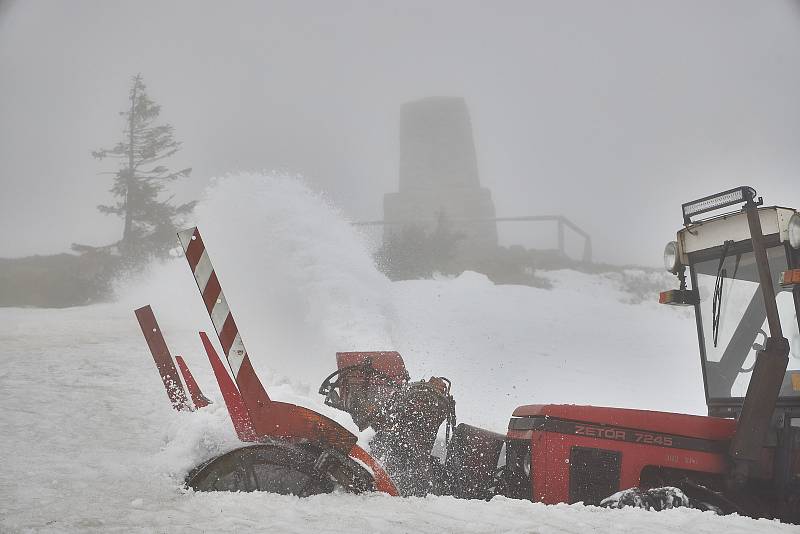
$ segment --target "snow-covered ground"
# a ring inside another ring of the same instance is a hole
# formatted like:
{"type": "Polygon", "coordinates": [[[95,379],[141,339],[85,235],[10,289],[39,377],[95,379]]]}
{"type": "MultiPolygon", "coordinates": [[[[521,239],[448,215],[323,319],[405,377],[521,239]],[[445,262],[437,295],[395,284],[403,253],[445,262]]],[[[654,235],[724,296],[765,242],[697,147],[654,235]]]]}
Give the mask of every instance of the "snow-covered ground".
{"type": "MultiPolygon", "coordinates": [[[[213,332],[185,263],[181,258],[121,287],[118,303],[62,310],[0,309],[0,449],[4,461],[0,474],[0,531],[95,531],[444,532],[792,532],[798,527],[687,510],[653,513],[636,510],[614,511],[579,505],[548,506],[499,498],[484,502],[438,497],[400,499],[377,495],[325,495],[305,499],[267,494],[195,494],[180,487],[187,470],[203,460],[235,446],[237,442],[197,335],[198,329],[213,332]],[[205,392],[216,403],[196,413],[173,412],[131,310],[151,303],[173,353],[184,355],[205,392]]],[[[588,275],[567,271],[547,273],[555,289],[494,285],[481,275],[467,272],[457,278],[391,283],[374,269],[366,245],[339,214],[295,179],[240,175],[218,181],[190,223],[199,225],[253,361],[272,398],[303,404],[328,414],[355,430],[348,417],[323,405],[316,389],[320,380],[335,367],[335,350],[400,350],[413,378],[444,374],[453,381],[459,420],[503,432],[515,405],[531,403],[582,403],[704,413],[703,395],[692,314],[647,302],[631,305],[620,275],[588,275]]]]}

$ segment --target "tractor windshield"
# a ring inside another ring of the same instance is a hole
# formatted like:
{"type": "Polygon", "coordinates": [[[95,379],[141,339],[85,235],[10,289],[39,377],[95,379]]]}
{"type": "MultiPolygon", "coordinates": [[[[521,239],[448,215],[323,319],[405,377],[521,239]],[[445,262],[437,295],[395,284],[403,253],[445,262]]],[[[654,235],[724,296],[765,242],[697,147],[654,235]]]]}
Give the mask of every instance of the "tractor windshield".
{"type": "MultiPolygon", "coordinates": [[[[724,246],[713,258],[708,255],[691,262],[693,286],[698,289],[700,299],[697,319],[701,353],[705,370],[706,394],[709,401],[722,401],[744,397],[750,380],[757,351],[766,339],[768,329],[763,297],[754,256],[748,243],[731,244],[724,246]]],[[[780,393],[781,398],[800,398],[800,334],[798,330],[798,301],[791,292],[776,285],[776,299],[784,335],[789,341],[791,349],[788,368],[780,393]]],[[[771,272],[775,274],[787,269],[787,255],[782,244],[767,249],[771,272]]]]}

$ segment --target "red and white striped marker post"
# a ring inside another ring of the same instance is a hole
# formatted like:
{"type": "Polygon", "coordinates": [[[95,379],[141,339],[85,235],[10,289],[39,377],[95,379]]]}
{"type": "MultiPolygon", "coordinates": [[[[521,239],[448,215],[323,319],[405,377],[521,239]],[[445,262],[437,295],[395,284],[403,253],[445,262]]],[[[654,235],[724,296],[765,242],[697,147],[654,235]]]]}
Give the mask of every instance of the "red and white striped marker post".
{"type": "Polygon", "coordinates": [[[201,237],[198,229],[194,227],[178,233],[179,239],[216,332],[235,381],[246,405],[252,416],[259,407],[266,407],[271,401],[254,371],[229,306],[201,237]]]}
{"type": "Polygon", "coordinates": [[[197,228],[191,228],[178,233],[180,242],[218,336],[235,382],[248,413],[256,438],[267,437],[280,437],[292,439],[303,439],[333,447],[347,454],[356,443],[357,437],[333,420],[302,406],[271,400],[254,371],[218,279],[197,228]]]}

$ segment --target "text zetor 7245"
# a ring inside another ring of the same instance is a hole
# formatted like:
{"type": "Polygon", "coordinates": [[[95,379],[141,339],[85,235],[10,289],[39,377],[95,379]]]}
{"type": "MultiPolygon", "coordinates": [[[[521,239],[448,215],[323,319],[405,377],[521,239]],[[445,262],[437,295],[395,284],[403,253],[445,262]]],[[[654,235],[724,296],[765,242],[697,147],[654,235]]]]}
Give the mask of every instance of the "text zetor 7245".
{"type": "MultiPolygon", "coordinates": [[[[794,209],[764,205],[751,187],[740,187],[682,205],[684,225],[665,249],[665,267],[678,277],[679,288],[660,293],[660,303],[694,307],[709,416],[573,405],[525,405],[514,410],[505,435],[457,422],[449,380],[441,376],[412,382],[398,352],[337,352],[337,369],[319,386],[326,404],[349,413],[359,429],[374,428],[369,454],[357,444],[357,436],[331,419],[310,409],[271,399],[257,377],[197,227],[177,234],[228,363],[227,370],[205,333],[200,336],[242,446],[195,467],[186,478],[187,486],[199,491],[267,491],[304,496],[342,489],[352,492],[379,491],[398,496],[437,494],[483,500],[498,495],[552,504],[580,502],[610,507],[637,506],[656,510],[682,506],[800,523],[800,216],[794,209]],[[445,459],[431,454],[443,424],[445,459]]],[[[172,405],[179,410],[201,409],[208,404],[182,358],[175,365],[149,305],[135,311],[172,405]]]]}

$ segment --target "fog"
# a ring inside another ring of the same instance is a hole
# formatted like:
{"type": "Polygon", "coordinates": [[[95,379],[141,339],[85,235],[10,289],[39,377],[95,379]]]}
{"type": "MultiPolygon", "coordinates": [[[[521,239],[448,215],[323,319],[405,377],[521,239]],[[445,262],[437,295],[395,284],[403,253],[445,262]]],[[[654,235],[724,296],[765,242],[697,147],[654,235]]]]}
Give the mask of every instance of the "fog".
{"type": "MultiPolygon", "coordinates": [[[[141,71],[153,98],[185,147],[170,164],[193,166],[193,176],[177,185],[178,198],[198,196],[212,177],[239,170],[280,170],[303,175],[354,220],[381,219],[383,194],[398,190],[398,110],[404,102],[433,95],[464,96],[471,112],[481,183],[492,190],[498,216],[563,214],[591,233],[597,260],[659,266],[663,246],[680,227],[680,203],[741,184],[753,185],[768,203],[799,207],[797,171],[800,166],[800,10],[796,2],[715,1],[649,2],[182,2],[0,2],[0,258],[67,251],[73,241],[100,245],[120,239],[121,220],[98,213],[95,205],[110,202],[108,171],[115,171],[114,163],[94,161],[89,151],[117,143],[131,76],[141,71]]],[[[505,242],[525,240],[525,232],[500,230],[505,242]]]]}

